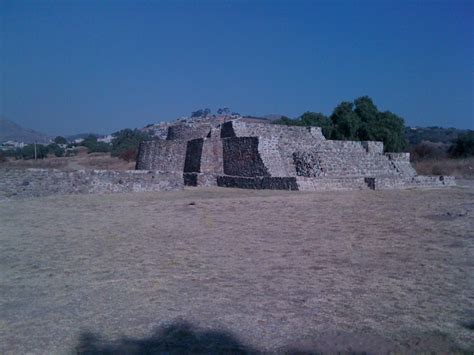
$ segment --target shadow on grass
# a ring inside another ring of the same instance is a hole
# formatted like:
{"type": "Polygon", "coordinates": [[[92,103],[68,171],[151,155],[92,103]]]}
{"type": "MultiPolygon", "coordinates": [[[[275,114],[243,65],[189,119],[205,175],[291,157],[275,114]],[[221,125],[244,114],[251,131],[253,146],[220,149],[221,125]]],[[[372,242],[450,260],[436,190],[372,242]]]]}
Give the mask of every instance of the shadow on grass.
{"type": "Polygon", "coordinates": [[[141,339],[123,338],[115,342],[105,341],[100,336],[87,332],[81,334],[78,345],[74,348],[74,353],[81,354],[162,354],[181,354],[186,353],[213,354],[217,353],[240,354],[258,353],[258,351],[250,347],[243,344],[232,335],[230,333],[218,331],[203,331],[198,329],[186,322],[177,322],[165,327],[159,328],[149,337],[141,339]]]}
{"type": "MultiPolygon", "coordinates": [[[[178,321],[166,326],[157,328],[151,336],[139,339],[129,338],[122,338],[116,341],[107,340],[98,335],[86,331],[80,335],[79,341],[72,353],[93,355],[100,354],[205,354],[259,354],[264,352],[242,343],[230,333],[224,331],[206,330],[199,329],[185,321],[178,321]]],[[[404,353],[433,352],[472,354],[469,350],[458,348],[446,334],[437,332],[410,336],[399,344],[393,342],[379,335],[367,333],[354,334],[336,331],[320,334],[316,334],[312,337],[298,341],[287,347],[280,348],[275,352],[285,354],[299,354],[304,355],[325,353],[354,354],[372,354],[398,352],[404,353]]]]}

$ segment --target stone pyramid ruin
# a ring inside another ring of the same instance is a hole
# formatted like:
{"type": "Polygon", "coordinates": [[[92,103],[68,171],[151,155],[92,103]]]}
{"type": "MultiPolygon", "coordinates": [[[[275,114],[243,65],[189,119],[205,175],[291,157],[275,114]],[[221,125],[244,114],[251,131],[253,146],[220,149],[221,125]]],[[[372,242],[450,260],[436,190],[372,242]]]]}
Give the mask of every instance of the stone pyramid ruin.
{"type": "Polygon", "coordinates": [[[190,186],[217,186],[256,189],[274,189],[310,191],[336,189],[379,189],[454,186],[454,178],[447,176],[419,176],[409,162],[409,153],[384,153],[383,143],[374,141],[339,141],[326,139],[319,127],[305,127],[274,125],[240,117],[236,119],[177,123],[166,127],[165,135],[154,140],[142,142],[140,146],[136,169],[183,174],[184,184],[190,186]]]}

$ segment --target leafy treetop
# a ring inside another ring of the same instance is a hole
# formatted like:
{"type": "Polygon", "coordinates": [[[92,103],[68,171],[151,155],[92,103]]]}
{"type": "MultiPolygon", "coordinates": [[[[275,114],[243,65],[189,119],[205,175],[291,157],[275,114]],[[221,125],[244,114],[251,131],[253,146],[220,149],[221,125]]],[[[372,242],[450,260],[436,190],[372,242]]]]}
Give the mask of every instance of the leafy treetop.
{"type": "Polygon", "coordinates": [[[326,138],[337,140],[350,140],[363,141],[368,140],[383,141],[386,151],[397,152],[404,150],[406,147],[406,142],[404,136],[404,120],[395,114],[389,111],[380,112],[369,96],[362,96],[352,102],[342,101],[333,111],[329,118],[322,113],[306,112],[296,119],[291,119],[284,117],[274,122],[278,124],[308,126],[320,126],[326,138]]]}

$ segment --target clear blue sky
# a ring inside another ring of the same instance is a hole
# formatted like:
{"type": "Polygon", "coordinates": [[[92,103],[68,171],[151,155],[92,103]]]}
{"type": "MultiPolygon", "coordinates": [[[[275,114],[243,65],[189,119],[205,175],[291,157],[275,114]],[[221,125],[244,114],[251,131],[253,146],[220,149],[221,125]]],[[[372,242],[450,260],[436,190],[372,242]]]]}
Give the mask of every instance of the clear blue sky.
{"type": "Polygon", "coordinates": [[[202,107],[216,108],[226,106],[241,113],[258,115],[276,113],[294,117],[308,110],[329,114],[339,102],[369,94],[381,110],[389,110],[403,117],[408,125],[474,128],[473,64],[474,60],[474,1],[288,1],[184,1],[85,1],[0,0],[1,40],[0,53],[1,77],[1,114],[21,125],[51,134],[69,134],[88,131],[106,133],[128,127],[141,127],[147,124],[176,118],[202,107]]]}

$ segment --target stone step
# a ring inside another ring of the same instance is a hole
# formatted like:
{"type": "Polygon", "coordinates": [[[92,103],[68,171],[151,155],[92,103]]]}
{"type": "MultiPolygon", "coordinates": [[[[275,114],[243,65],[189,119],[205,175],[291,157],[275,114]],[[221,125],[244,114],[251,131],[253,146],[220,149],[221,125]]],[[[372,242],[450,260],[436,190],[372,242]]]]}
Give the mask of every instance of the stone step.
{"type": "Polygon", "coordinates": [[[426,176],[416,175],[418,176],[400,178],[386,177],[379,177],[375,178],[375,190],[384,189],[393,189],[416,188],[434,188],[448,186],[454,186],[456,185],[454,177],[450,176],[426,176]]]}
{"type": "Polygon", "coordinates": [[[319,178],[297,177],[298,190],[303,191],[315,191],[338,190],[365,190],[369,188],[363,177],[334,178],[319,178]]]}

